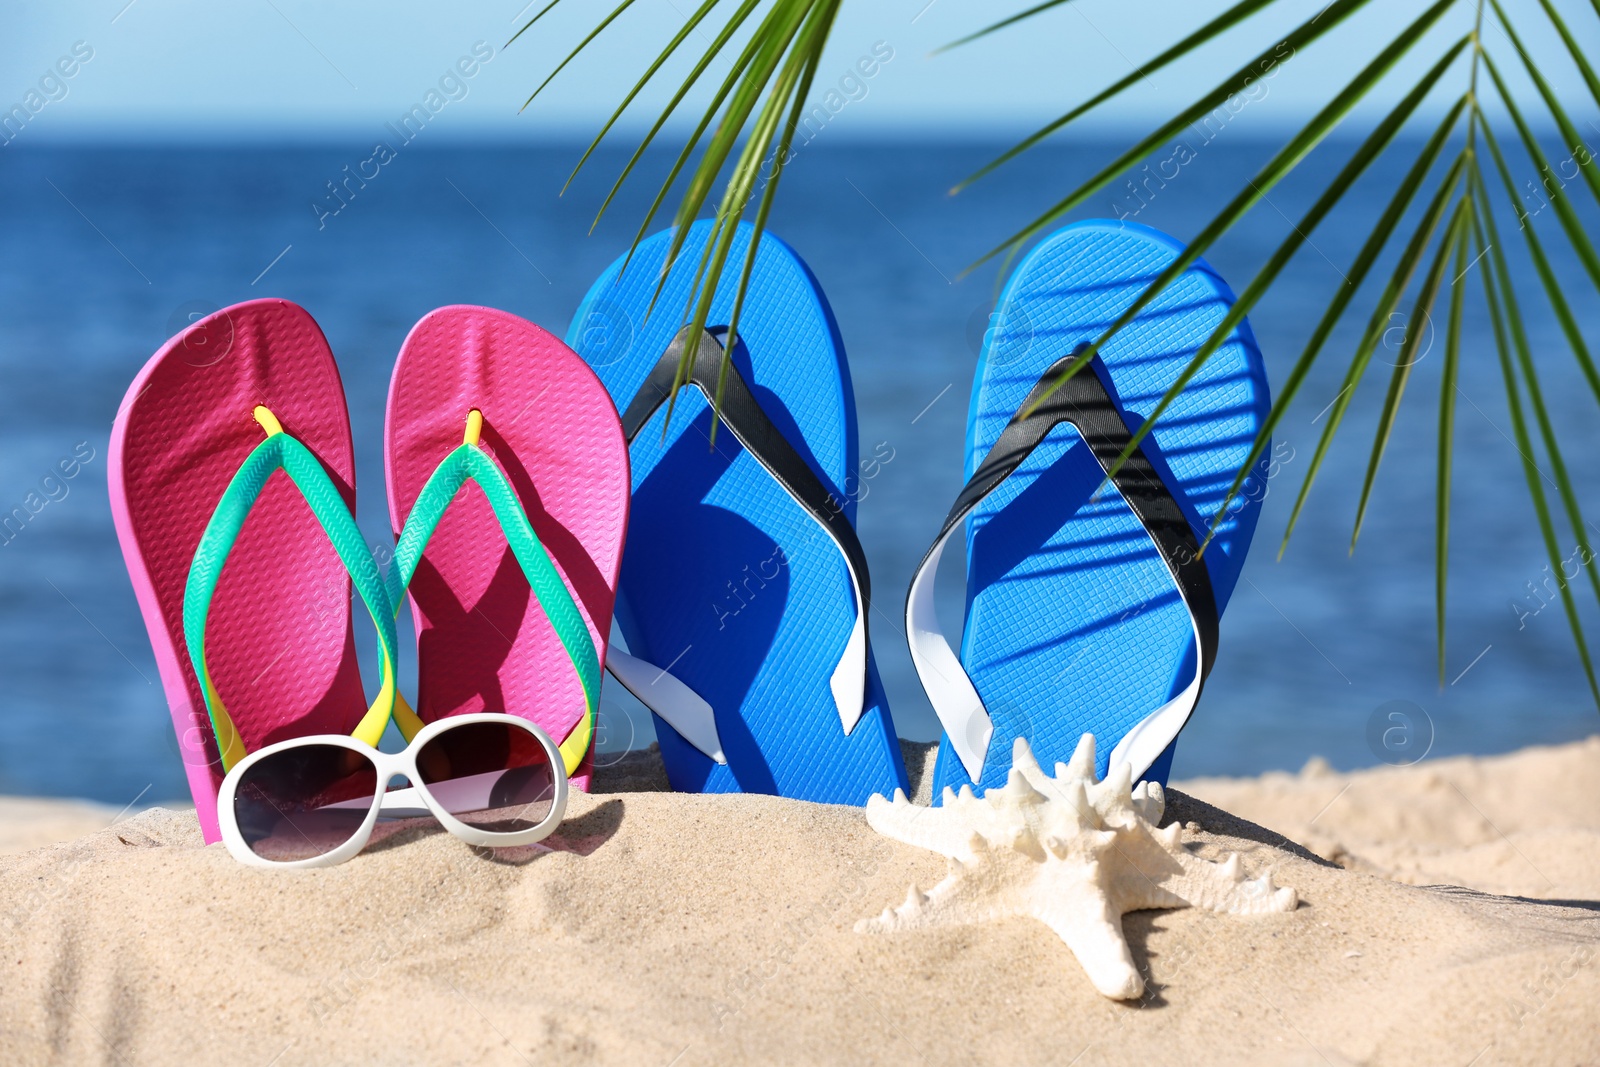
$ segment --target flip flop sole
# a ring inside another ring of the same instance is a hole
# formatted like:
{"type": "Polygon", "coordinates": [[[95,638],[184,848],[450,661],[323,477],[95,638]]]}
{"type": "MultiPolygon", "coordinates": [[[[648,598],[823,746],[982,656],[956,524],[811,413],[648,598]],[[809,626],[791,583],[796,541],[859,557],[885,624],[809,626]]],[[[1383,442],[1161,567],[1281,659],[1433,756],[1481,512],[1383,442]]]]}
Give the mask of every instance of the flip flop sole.
{"type": "MultiPolygon", "coordinates": [[[[1196,652],[1189,615],[1149,536],[1114,488],[1101,489],[1105,474],[1074,429],[1060,424],[1006,482],[975,509],[967,526],[968,590],[961,658],[992,719],[994,730],[980,782],[973,784],[945,738],[936,763],[936,789],[1003,785],[1015,737],[1026,737],[1042,765],[1068,760],[1083,732],[1095,733],[1102,777],[1113,747],[1139,720],[1179,692],[1194,676],[1196,652]]],[[[965,469],[969,478],[1046,368],[1099,336],[1183,250],[1172,238],[1143,226],[1089,221],[1065,227],[1039,245],[1017,268],[1001,296],[999,318],[980,355],[969,413],[965,469]]],[[[1270,409],[1264,364],[1247,323],[1242,323],[1177,398],[1142,444],[1201,541],[1270,409]]],[[[1139,426],[1234,303],[1227,285],[1202,261],[1190,267],[1101,351],[1111,393],[1131,426],[1139,426]]],[[[1266,490],[1263,459],[1204,554],[1220,613],[1237,581],[1266,490]]],[[[1142,776],[1164,783],[1173,751],[1171,745],[1142,776]]]]}
{"type": "MultiPolygon", "coordinates": [[[[354,462],[349,423],[340,376],[327,343],[312,317],[293,303],[269,299],[235,305],[199,321],[163,346],[131,384],[112,428],[109,462],[110,495],[119,542],[152,643],[205,840],[220,840],[215,808],[222,772],[209,718],[183,635],[183,594],[192,559],[216,504],[244,459],[264,438],[252,409],[263,404],[322,461],[350,509],[354,507],[354,462]]],[[[367,711],[353,643],[350,584],[347,573],[308,506],[283,471],[273,473],[245,524],[218,582],[207,628],[207,666],[248,751],[307,733],[348,733],[367,711]]]]}
{"type": "MultiPolygon", "coordinates": [[[[665,406],[639,431],[632,446],[634,503],[618,609],[619,625],[632,653],[668,669],[713,706],[727,765],[717,765],[657,718],[657,734],[670,782],[678,791],[767,793],[824,802],[862,804],[873,792],[890,793],[906,783],[898,745],[875,664],[869,656],[865,711],[847,736],[828,683],[856,617],[848,570],[833,542],[724,426],[712,442],[712,411],[701,392],[679,391],[669,424],[665,406]]],[[[842,342],[821,289],[799,257],[779,239],[763,235],[731,359],[764,411],[853,519],[860,490],[854,400],[842,342]]],[[[672,235],[662,232],[639,244],[625,272],[620,258],[595,282],[573,320],[567,339],[594,367],[624,410],[677,334],[710,224],[698,223],[650,312],[672,235]]],[[[710,314],[711,331],[723,334],[751,229],[741,225],[710,314]]]]}
{"type": "MultiPolygon", "coordinates": [[[[502,468],[584,618],[602,663],[605,655],[629,506],[628,452],[610,396],[587,364],[555,337],[515,315],[484,307],[451,306],[428,313],[408,334],[396,364],[388,398],[386,460],[390,513],[396,535],[438,462],[462,443],[469,410],[483,412],[481,445],[502,468]]],[[[418,632],[418,715],[425,721],[478,711],[507,712],[534,721],[560,743],[585,711],[582,686],[565,649],[538,604],[483,492],[469,481],[441,519],[409,587],[418,632]]],[[[587,788],[592,749],[571,780],[587,788]]]]}

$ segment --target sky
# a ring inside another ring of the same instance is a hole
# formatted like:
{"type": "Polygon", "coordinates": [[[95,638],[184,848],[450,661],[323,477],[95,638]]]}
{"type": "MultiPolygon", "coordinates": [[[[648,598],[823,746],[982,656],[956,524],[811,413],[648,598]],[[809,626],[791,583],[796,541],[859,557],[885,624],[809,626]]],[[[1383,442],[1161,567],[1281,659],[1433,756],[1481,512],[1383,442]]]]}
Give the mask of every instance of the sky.
{"type": "MultiPolygon", "coordinates": [[[[441,137],[533,139],[593,132],[692,7],[689,0],[639,0],[526,110],[518,113],[531,91],[616,0],[563,0],[532,30],[508,46],[507,41],[545,0],[342,0],[63,0],[51,3],[10,3],[0,17],[0,102],[8,109],[42,84],[49,99],[28,124],[29,138],[315,138],[383,127],[437,90],[449,120],[432,124],[441,137]]],[[[972,44],[934,55],[933,50],[1026,5],[972,0],[846,0],[817,77],[814,99],[838,87],[849,100],[836,121],[840,137],[1009,135],[1046,121],[1146,61],[1226,6],[1189,0],[1077,0],[972,44]],[[874,74],[854,82],[863,58],[874,74]]],[[[1284,64],[1252,104],[1252,125],[1269,134],[1303,121],[1426,5],[1375,0],[1349,21],[1284,64]]],[[[1150,125],[1192,99],[1317,10],[1306,0],[1283,0],[1192,59],[1165,69],[1091,116],[1101,130],[1150,125]]],[[[1560,96],[1575,103],[1589,95],[1533,0],[1505,0],[1538,63],[1560,96]]],[[[1369,122],[1403,92],[1444,44],[1470,29],[1473,5],[1463,0],[1373,96],[1362,115],[1369,122]]],[[[663,72],[664,84],[624,118],[624,130],[640,130],[688,66],[687,50],[709,36],[697,33],[663,72]]],[[[1586,0],[1555,0],[1585,47],[1600,56],[1600,24],[1586,0]]],[[[1492,27],[1484,32],[1507,73],[1521,75],[1504,33],[1492,27]]],[[[1435,114],[1461,91],[1464,75],[1437,96],[1435,114]]]]}

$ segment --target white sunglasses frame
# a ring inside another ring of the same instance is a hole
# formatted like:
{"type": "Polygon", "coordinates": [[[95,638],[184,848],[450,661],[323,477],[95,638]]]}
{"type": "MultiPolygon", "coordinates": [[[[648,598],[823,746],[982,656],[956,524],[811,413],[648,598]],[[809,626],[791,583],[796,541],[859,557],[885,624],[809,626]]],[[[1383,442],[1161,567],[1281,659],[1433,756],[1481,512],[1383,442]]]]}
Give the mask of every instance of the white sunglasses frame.
{"type": "Polygon", "coordinates": [[[250,754],[229,769],[218,795],[218,818],[223,842],[234,859],[249,866],[285,870],[333,866],[353,858],[367,846],[380,815],[387,807],[392,813],[416,808],[417,799],[453,835],[475,846],[510,847],[534,843],[549,835],[562,821],[570,792],[561,750],[544,730],[526,719],[501,713],[474,713],[437,720],[424,726],[401,753],[384,753],[349,735],[314,735],[277,742],[250,754]],[[257,855],[247,844],[238,826],[234,800],[241,776],[254,765],[279,752],[312,745],[340,747],[363,755],[374,765],[377,777],[375,793],[364,821],[348,841],[322,855],[291,861],[273,861],[257,855]],[[486,831],[457,819],[439,803],[419,777],[414,754],[439,734],[458,727],[485,722],[501,723],[527,730],[544,747],[552,772],[553,794],[550,812],[537,826],[510,832],[486,831]],[[387,785],[401,775],[413,784],[409,788],[389,791],[387,785]]]}

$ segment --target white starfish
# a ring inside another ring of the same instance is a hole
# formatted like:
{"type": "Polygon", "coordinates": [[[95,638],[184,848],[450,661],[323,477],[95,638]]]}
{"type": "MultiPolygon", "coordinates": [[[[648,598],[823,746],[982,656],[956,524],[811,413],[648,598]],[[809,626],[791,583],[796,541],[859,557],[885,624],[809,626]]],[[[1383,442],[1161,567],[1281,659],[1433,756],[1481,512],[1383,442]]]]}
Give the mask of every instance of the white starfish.
{"type": "Polygon", "coordinates": [[[1157,829],[1165,806],[1161,786],[1148,782],[1131,789],[1131,768],[1125,763],[1113,768],[1104,783],[1096,781],[1094,737],[1085,733],[1069,764],[1057,764],[1054,778],[1044,774],[1024,739],[1017,738],[1008,783],[978,799],[967,786],[958,795],[946,788],[941,808],[912,805],[898,789],[892,802],[873,795],[865,808],[869,825],[888,837],[947,856],[951,862],[948,876],[925,894],[913,884],[903,905],[856,924],[857,932],[892,932],[1028,915],[1048,925],[1070,948],[1099,992],[1116,1000],[1140,998],[1145,987],[1124,940],[1120,919],[1126,911],[1193,906],[1237,915],[1293,911],[1299,902],[1294,888],[1275,888],[1270,872],[1246,881],[1237,853],[1216,864],[1185,850],[1179,824],[1157,829]]]}

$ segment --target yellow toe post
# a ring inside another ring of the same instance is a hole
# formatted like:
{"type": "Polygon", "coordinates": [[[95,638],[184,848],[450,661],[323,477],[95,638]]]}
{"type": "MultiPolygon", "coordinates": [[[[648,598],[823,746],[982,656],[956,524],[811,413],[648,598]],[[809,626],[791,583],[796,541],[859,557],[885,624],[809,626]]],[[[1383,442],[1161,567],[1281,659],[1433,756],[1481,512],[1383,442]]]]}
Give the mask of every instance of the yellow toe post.
{"type": "Polygon", "coordinates": [[[257,405],[253,411],[254,418],[266,432],[268,437],[284,433],[280,422],[270,409],[263,405],[257,405]]]}
{"type": "Polygon", "coordinates": [[[585,712],[558,746],[569,778],[575,772],[590,748],[594,735],[595,714],[585,695],[585,712]]]}
{"type": "Polygon", "coordinates": [[[403,696],[397,692],[395,696],[395,704],[393,712],[393,716],[397,726],[403,738],[409,743],[425,725],[403,696]]]}
{"type": "Polygon", "coordinates": [[[479,445],[483,422],[483,416],[479,409],[474,408],[468,413],[464,438],[464,444],[475,447],[479,445]]]}
{"type": "Polygon", "coordinates": [[[213,724],[215,741],[224,773],[247,754],[243,741],[229,715],[207,669],[202,665],[203,672],[200,681],[211,698],[211,717],[213,724]]]}

